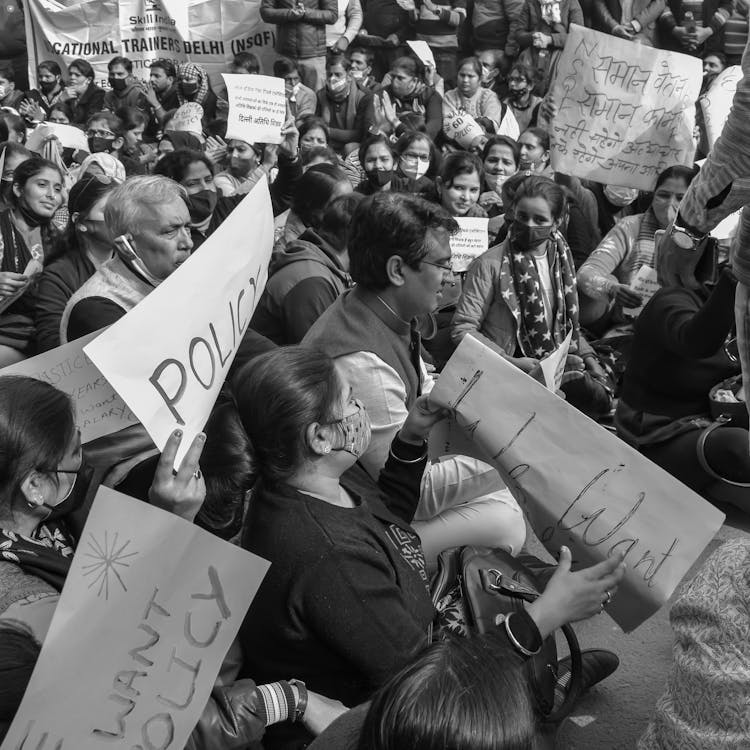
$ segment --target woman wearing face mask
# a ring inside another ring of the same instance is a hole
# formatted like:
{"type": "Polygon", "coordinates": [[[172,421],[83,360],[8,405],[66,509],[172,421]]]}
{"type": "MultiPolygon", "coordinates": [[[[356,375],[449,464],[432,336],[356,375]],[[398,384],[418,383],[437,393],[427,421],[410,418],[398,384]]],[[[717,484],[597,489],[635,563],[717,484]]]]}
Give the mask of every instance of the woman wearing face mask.
{"type": "Polygon", "coordinates": [[[104,220],[104,209],[108,194],[117,183],[105,176],[89,176],[82,179],[72,187],[68,199],[69,222],[57,250],[58,257],[47,265],[39,280],[35,312],[36,346],[38,353],[60,346],[60,321],[65,307],[72,294],[92,276],[101,264],[112,257],[112,242],[104,220]]]}
{"type": "Polygon", "coordinates": [[[51,220],[63,201],[63,178],[56,165],[39,157],[32,157],[17,167],[14,173],[12,191],[12,208],[0,212],[0,250],[2,257],[0,268],[0,305],[4,308],[0,314],[0,364],[5,365],[20,361],[33,352],[34,328],[33,316],[36,303],[37,277],[47,260],[53,252],[59,233],[51,220]]]}
{"type": "Polygon", "coordinates": [[[427,84],[424,70],[416,60],[410,57],[400,57],[393,62],[390,73],[390,82],[376,98],[374,115],[377,128],[386,133],[393,133],[400,137],[406,129],[402,121],[408,115],[418,114],[424,118],[424,131],[434,141],[442,128],[442,97],[435,90],[433,86],[427,84]],[[382,110],[382,117],[378,116],[382,110]]]}
{"type": "Polygon", "coordinates": [[[539,110],[542,99],[533,93],[534,79],[532,71],[524,65],[517,63],[511,68],[507,79],[508,87],[508,96],[503,101],[512,111],[521,132],[537,125],[539,110]]]}
{"type": "Polygon", "coordinates": [[[48,120],[53,106],[62,102],[63,90],[62,73],[59,65],[53,61],[42,61],[37,67],[37,80],[38,88],[26,92],[24,101],[19,105],[19,112],[29,123],[36,123],[48,120]]]}
{"type": "Polygon", "coordinates": [[[302,118],[299,127],[299,149],[303,156],[313,148],[329,146],[329,129],[327,123],[320,117],[313,115],[309,115],[302,118]]]}
{"type": "MultiPolygon", "coordinates": [[[[243,487],[256,483],[243,530],[241,546],[271,561],[271,568],[249,610],[239,634],[245,657],[242,674],[255,675],[262,681],[293,670],[312,689],[355,706],[407,664],[416,650],[428,643],[428,633],[444,624],[434,609],[427,589],[428,575],[419,537],[411,526],[427,459],[426,440],[433,425],[445,415],[424,396],[418,398],[391,444],[389,457],[375,487],[358,485],[353,467],[370,442],[371,428],[365,407],[352,397],[352,385],[333,360],[314,349],[294,345],[263,354],[238,373],[233,382],[234,401],[221,407],[225,434],[232,435],[233,445],[244,438],[245,450],[241,462],[243,487]],[[246,470],[248,456],[252,457],[252,474],[246,470]]],[[[608,584],[616,585],[623,573],[617,559],[587,570],[590,582],[574,595],[569,587],[573,575],[566,571],[569,554],[563,552],[562,563],[543,594],[520,619],[537,638],[548,633],[540,614],[549,615],[553,625],[598,613],[608,584]]],[[[291,727],[267,733],[264,748],[297,747],[309,737],[291,727]]]]}
{"type": "Polygon", "coordinates": [[[562,389],[575,405],[591,415],[610,410],[610,398],[584,376],[601,381],[604,375],[592,350],[580,332],[574,265],[568,246],[559,230],[564,218],[566,198],[563,188],[544,177],[527,177],[520,184],[514,196],[508,238],[482,255],[469,267],[453,321],[452,338],[457,345],[468,332],[476,335],[516,366],[528,373],[536,369],[540,361],[557,349],[572,329],[572,341],[562,389]]]}
{"type": "Polygon", "coordinates": [[[344,54],[329,56],[326,65],[326,86],[317,92],[316,115],[323,119],[329,129],[330,145],[338,152],[347,153],[357,149],[366,132],[366,122],[370,120],[371,96],[354,84],[349,74],[351,64],[344,54]]]}
{"type": "Polygon", "coordinates": [[[437,172],[438,152],[435,146],[426,134],[419,132],[410,132],[400,137],[394,148],[397,159],[396,177],[404,177],[414,181],[413,189],[408,192],[423,193],[431,192],[434,188],[433,179],[437,172]]]}
{"type": "Polygon", "coordinates": [[[554,174],[550,164],[550,141],[548,131],[538,127],[531,127],[522,132],[518,139],[520,155],[519,169],[530,174],[541,175],[553,178],[554,174]]]}
{"type": "Polygon", "coordinates": [[[75,59],[68,67],[68,83],[61,98],[64,100],[69,120],[73,124],[79,126],[85,126],[93,114],[102,110],[105,96],[104,90],[94,84],[95,72],[87,61],[80,59],[75,59]]]}
{"type": "Polygon", "coordinates": [[[216,118],[216,107],[217,99],[210,87],[207,71],[200,65],[193,63],[180,63],[177,68],[177,94],[180,107],[187,102],[195,102],[202,106],[204,111],[203,120],[204,126],[216,118]]]}
{"type": "Polygon", "coordinates": [[[632,280],[643,266],[654,269],[654,236],[657,231],[666,229],[676,217],[679,204],[696,173],[695,169],[677,165],[664,170],[657,179],[651,205],[645,213],[622,218],[605,237],[580,268],[577,275],[581,308],[581,324],[600,334],[608,327],[625,321],[623,310],[640,308],[643,301],[640,295],[631,289],[632,280]]]}
{"type": "Polygon", "coordinates": [[[419,189],[416,180],[411,177],[399,175],[395,170],[396,165],[393,148],[388,138],[382,135],[372,135],[359,148],[359,160],[365,175],[365,179],[357,185],[356,190],[364,195],[371,195],[377,192],[388,191],[418,193],[419,189]]]}
{"type": "Polygon", "coordinates": [[[499,101],[496,94],[490,89],[481,87],[482,65],[476,57],[463,59],[459,64],[457,88],[446,92],[443,104],[443,123],[451,121],[457,113],[464,113],[475,119],[488,134],[496,133],[514,138],[518,137],[519,129],[512,112],[499,101]]]}
{"type": "Polygon", "coordinates": [[[218,188],[226,196],[234,195],[240,192],[245,193],[263,177],[268,174],[274,163],[264,163],[265,150],[262,144],[252,144],[236,139],[227,140],[226,153],[227,169],[216,174],[215,180],[218,188]]]}

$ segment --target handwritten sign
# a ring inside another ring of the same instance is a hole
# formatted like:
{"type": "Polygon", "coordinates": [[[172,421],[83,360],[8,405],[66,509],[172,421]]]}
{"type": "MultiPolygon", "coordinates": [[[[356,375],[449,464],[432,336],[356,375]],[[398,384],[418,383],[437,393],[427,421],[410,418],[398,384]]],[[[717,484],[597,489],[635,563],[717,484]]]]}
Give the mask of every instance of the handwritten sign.
{"type": "Polygon", "coordinates": [[[207,702],[220,666],[268,569],[268,562],[224,541],[178,517],[102,486],[93,504],[32,678],[1,750],[14,750],[21,747],[97,750],[108,748],[183,748],[207,702]]]}
{"type": "Polygon", "coordinates": [[[279,78],[257,75],[222,74],[226,83],[229,106],[227,129],[227,139],[238,139],[252,144],[256,142],[278,144],[283,140],[281,131],[286,118],[286,100],[284,90],[284,81],[279,78]]]}
{"type": "Polygon", "coordinates": [[[412,50],[418,59],[427,67],[436,68],[436,62],[432,50],[427,42],[420,40],[407,40],[407,44],[412,50]]]}
{"type": "Polygon", "coordinates": [[[488,250],[488,218],[459,217],[455,219],[459,225],[459,231],[450,237],[450,244],[452,256],[452,265],[455,272],[462,272],[466,271],[471,262],[488,250]]]}
{"type": "Polygon", "coordinates": [[[551,391],[556,392],[560,390],[568,353],[572,339],[572,327],[568,334],[560,346],[546,358],[539,363],[547,386],[551,391]]]}
{"type": "Polygon", "coordinates": [[[204,115],[204,111],[202,106],[195,102],[186,102],[177,109],[165,127],[165,131],[186,132],[201,136],[203,132],[202,123],[202,119],[204,115]]]}
{"type": "Polygon", "coordinates": [[[635,308],[624,308],[623,311],[628,314],[635,317],[638,315],[660,287],[657,278],[657,273],[656,269],[643,265],[638,271],[631,282],[630,287],[633,291],[641,296],[642,300],[642,304],[635,308]]]}
{"type": "Polygon", "coordinates": [[[702,75],[701,59],[645,46],[575,25],[571,25],[551,91],[551,97],[558,110],[551,127],[552,166],[557,171],[600,182],[645,190],[653,189],[657,176],[665,169],[676,164],[691,165],[694,152],[693,130],[695,118],[695,102],[698,97],[702,75]]]}
{"type": "Polygon", "coordinates": [[[82,348],[97,337],[102,331],[97,331],[86,336],[1,370],[0,375],[22,375],[47,382],[70,395],[76,409],[77,423],[81,431],[81,441],[85,444],[103,436],[108,435],[138,423],[136,417],[85,353],[82,348]]]}
{"type": "Polygon", "coordinates": [[[142,423],[161,451],[173,429],[179,426],[184,434],[177,460],[178,465],[196,434],[202,430],[244,335],[266,282],[273,240],[273,215],[267,181],[261,180],[203,245],[183,264],[132,310],[85,347],[85,351],[142,423]],[[248,242],[248,226],[252,228],[252,241],[248,242]]]}
{"type": "Polygon", "coordinates": [[[619,552],[624,553],[628,571],[607,611],[626,632],[635,628],[661,607],[723,522],[723,514],[646,458],[470,335],[465,337],[442,372],[430,397],[435,403],[454,409],[464,430],[491,459],[526,514],[537,536],[553,554],[564,544],[570,547],[578,566],[589,566],[619,552]]]}
{"type": "Polygon", "coordinates": [[[700,105],[703,113],[704,121],[709,147],[713,148],[715,142],[727,121],[737,87],[743,75],[741,66],[737,65],[726,68],[716,77],[709,89],[700,99],[700,105]]]}
{"type": "Polygon", "coordinates": [[[443,129],[447,138],[454,141],[464,148],[470,148],[476,139],[484,135],[484,130],[476,121],[472,116],[462,111],[457,110],[444,114],[443,123],[443,129]]]}

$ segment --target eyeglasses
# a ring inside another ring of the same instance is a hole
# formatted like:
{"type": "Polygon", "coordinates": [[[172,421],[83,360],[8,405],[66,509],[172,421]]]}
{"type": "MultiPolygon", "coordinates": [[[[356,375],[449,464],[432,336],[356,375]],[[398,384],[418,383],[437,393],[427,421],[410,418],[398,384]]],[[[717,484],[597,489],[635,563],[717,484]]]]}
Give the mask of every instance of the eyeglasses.
{"type": "Polygon", "coordinates": [[[448,261],[447,263],[443,264],[430,261],[423,259],[421,262],[435,267],[441,269],[445,273],[455,274],[455,272],[452,265],[452,261],[448,261]]]}
{"type": "Polygon", "coordinates": [[[86,136],[89,137],[115,138],[115,134],[111,131],[107,130],[95,130],[91,129],[86,131],[86,136]]]}

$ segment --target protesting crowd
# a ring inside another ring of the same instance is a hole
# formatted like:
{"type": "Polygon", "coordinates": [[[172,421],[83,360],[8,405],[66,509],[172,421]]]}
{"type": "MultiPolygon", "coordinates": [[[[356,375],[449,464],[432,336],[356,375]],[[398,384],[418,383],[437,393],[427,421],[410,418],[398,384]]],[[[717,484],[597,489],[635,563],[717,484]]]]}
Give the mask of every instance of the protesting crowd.
{"type": "MultiPolygon", "coordinates": [[[[286,114],[278,143],[242,141],[228,124],[233,104],[227,85],[199,63],[156,58],[141,78],[126,55],[109,59],[106,91],[87,59],[36,61],[31,90],[22,89],[11,66],[0,69],[0,368],[13,367],[118,324],[194,257],[220,251],[212,238],[226,222],[240,220],[249,254],[258,240],[259,216],[247,211],[249,197],[268,187],[274,242],[266,282],[242,331],[238,297],[236,350],[203,431],[190,441],[171,398],[175,429],[160,452],[143,423],[87,441],[69,393],[44,380],[0,370],[0,741],[15,718],[48,632],[98,489],[104,486],[161,509],[271,563],[185,746],[195,750],[242,748],[338,750],[522,750],[554,746],[555,732],[581,695],[618,669],[618,655],[589,642],[559,658],[554,638],[573,623],[607,612],[635,559],[616,543],[601,561],[586,565],[565,545],[551,564],[528,553],[529,538],[537,534],[518,475],[498,472],[496,456],[434,450],[432,437],[453,409],[431,395],[453,355],[472,341],[604,431],[674,478],[674,487],[717,508],[750,513],[750,444],[741,370],[750,366],[750,215],[736,215],[729,232],[711,236],[718,224],[750,202],[749,76],[740,80],[722,136],[712,138],[699,103],[725,69],[740,65],[748,39],[747,0],[261,0],[262,21],[275,26],[275,60],[268,66],[250,51],[236,54],[224,73],[282,79],[286,114]],[[555,170],[556,82],[571,74],[559,66],[572,25],[595,30],[626,46],[634,67],[653,48],[700,59],[699,98],[690,104],[691,141],[687,160],[653,158],[650,191],[555,170]],[[495,587],[469,586],[467,550],[491,556],[495,587]],[[472,220],[480,220],[481,251],[461,264],[454,248],[472,220]],[[560,356],[559,372],[551,384],[544,360],[560,356]]],[[[750,748],[750,544],[736,539],[716,551],[683,587],[670,612],[677,645],[667,686],[638,745],[642,750],[750,748]]],[[[121,730],[138,692],[134,674],[121,677],[121,730]]],[[[198,307],[204,288],[181,289],[198,307]]],[[[173,748],[169,737],[142,746],[173,748]]],[[[491,390],[502,405],[503,378],[491,390]]],[[[152,380],[165,398],[172,386],[152,380]]],[[[534,418],[544,426],[543,400],[534,418]]]]}

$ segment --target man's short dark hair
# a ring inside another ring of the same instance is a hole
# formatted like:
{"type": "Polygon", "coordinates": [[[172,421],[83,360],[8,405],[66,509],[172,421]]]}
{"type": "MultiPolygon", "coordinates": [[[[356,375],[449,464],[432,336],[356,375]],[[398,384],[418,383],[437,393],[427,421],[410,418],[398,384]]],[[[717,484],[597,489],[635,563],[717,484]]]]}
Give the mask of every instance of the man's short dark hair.
{"type": "Polygon", "coordinates": [[[169,77],[176,78],[176,71],[174,63],[170,60],[166,59],[157,59],[152,62],[150,69],[157,68],[163,70],[166,76],[169,77]]]}
{"type": "Polygon", "coordinates": [[[273,74],[275,77],[282,78],[294,72],[298,72],[298,66],[296,62],[288,58],[282,57],[273,62],[273,74]]]}
{"type": "Polygon", "coordinates": [[[169,178],[180,184],[186,176],[191,165],[197,163],[203,163],[208,169],[212,176],[215,171],[213,164],[206,155],[200,152],[187,149],[178,149],[167,153],[154,167],[153,174],[161,175],[169,178]]]}
{"type": "Polygon", "coordinates": [[[131,60],[123,56],[114,56],[108,63],[108,70],[111,72],[114,67],[118,65],[122,66],[127,71],[128,75],[132,74],[133,65],[131,60]]]}
{"type": "Polygon", "coordinates": [[[412,268],[417,269],[428,253],[425,243],[425,234],[428,229],[442,229],[452,234],[458,231],[458,223],[441,206],[412,195],[387,192],[380,192],[366,198],[358,206],[353,217],[348,246],[351,278],[363,287],[372,290],[382,290],[389,286],[386,265],[389,258],[397,254],[412,268]]]}
{"type": "Polygon", "coordinates": [[[242,68],[251,74],[258,74],[260,71],[260,62],[257,56],[250,52],[240,52],[234,56],[232,65],[237,68],[242,68]]]}

